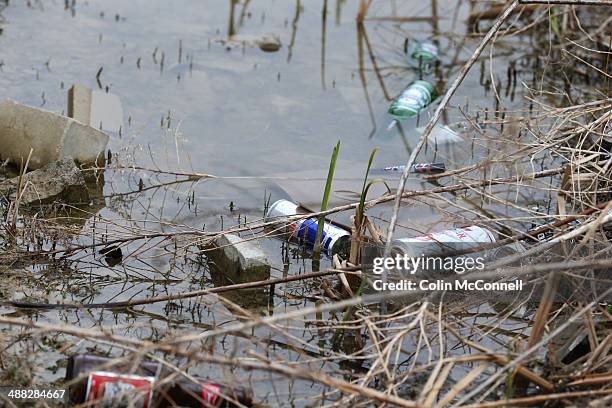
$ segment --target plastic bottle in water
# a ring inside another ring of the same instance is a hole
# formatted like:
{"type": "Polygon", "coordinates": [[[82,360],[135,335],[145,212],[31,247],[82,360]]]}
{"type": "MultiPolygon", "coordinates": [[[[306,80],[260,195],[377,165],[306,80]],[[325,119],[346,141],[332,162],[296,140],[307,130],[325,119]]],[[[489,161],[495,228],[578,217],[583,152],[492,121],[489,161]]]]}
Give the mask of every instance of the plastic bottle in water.
{"type": "Polygon", "coordinates": [[[434,100],[438,97],[435,87],[430,82],[422,80],[417,80],[407,87],[396,100],[392,102],[388,110],[388,112],[394,119],[390,125],[389,129],[395,125],[396,121],[403,120],[416,116],[434,100]]]}
{"type": "MultiPolygon", "coordinates": [[[[351,233],[325,220],[321,240],[321,249],[332,257],[334,254],[347,255],[350,248],[350,234],[351,233]]],[[[311,218],[291,222],[283,231],[289,235],[289,239],[296,241],[303,244],[312,249],[314,246],[318,224],[317,218],[311,218]]],[[[285,217],[299,214],[304,212],[300,210],[299,204],[283,199],[273,202],[266,215],[266,221],[274,220],[274,218],[285,217]]]]}
{"type": "Polygon", "coordinates": [[[421,62],[426,64],[434,61],[438,59],[438,47],[434,43],[427,41],[423,42],[418,42],[415,47],[411,55],[411,57],[421,62]]]}

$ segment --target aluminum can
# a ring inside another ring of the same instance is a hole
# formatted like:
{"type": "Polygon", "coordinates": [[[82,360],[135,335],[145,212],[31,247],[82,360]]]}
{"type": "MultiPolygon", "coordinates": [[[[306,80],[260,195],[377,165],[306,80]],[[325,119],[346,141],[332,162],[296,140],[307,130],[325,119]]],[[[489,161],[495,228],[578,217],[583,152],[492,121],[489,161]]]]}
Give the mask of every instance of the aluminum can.
{"type": "MultiPolygon", "coordinates": [[[[345,230],[325,221],[321,241],[323,251],[330,255],[344,251],[349,244],[350,238],[350,233],[345,230]]],[[[296,221],[288,225],[286,231],[289,235],[289,238],[302,244],[312,249],[314,246],[318,224],[318,220],[314,218],[307,219],[296,221]]],[[[285,217],[299,214],[299,205],[288,200],[282,199],[273,203],[270,207],[266,215],[266,220],[270,220],[279,217],[285,217]]]]}
{"type": "Polygon", "coordinates": [[[477,248],[483,244],[496,242],[495,234],[488,229],[478,226],[468,226],[464,227],[451,229],[421,236],[414,237],[400,238],[392,241],[392,253],[395,254],[413,256],[429,256],[450,254],[454,252],[477,248]]]}
{"type": "Polygon", "coordinates": [[[120,374],[109,372],[96,371],[89,374],[87,383],[87,387],[85,397],[86,402],[95,402],[96,407],[124,407],[148,408],[152,406],[152,402],[155,379],[155,377],[147,376],[120,374]]]}

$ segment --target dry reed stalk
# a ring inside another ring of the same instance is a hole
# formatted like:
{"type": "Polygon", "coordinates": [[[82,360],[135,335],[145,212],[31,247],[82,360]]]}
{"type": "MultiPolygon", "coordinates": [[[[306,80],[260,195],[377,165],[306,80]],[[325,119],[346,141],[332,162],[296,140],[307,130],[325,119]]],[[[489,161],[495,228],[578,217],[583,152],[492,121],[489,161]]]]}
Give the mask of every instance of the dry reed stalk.
{"type": "Polygon", "coordinates": [[[551,401],[580,398],[607,395],[612,394],[612,390],[603,389],[603,390],[577,391],[562,393],[557,393],[527,397],[481,403],[477,404],[463,405],[464,408],[488,408],[539,405],[551,401]]]}
{"type": "Polygon", "coordinates": [[[391,243],[396,224],[402,197],[410,169],[415,162],[416,158],[441,115],[453,95],[465,78],[467,74],[486,46],[518,5],[518,0],[514,0],[509,4],[504,12],[500,15],[461,70],[457,77],[448,89],[445,94],[415,147],[412,152],[406,164],[398,185],[397,191],[395,195],[394,206],[387,233],[384,257],[390,256],[391,243]]]}
{"type": "Polygon", "coordinates": [[[360,0],[358,12],[356,19],[358,23],[363,23],[368,12],[369,7],[370,7],[373,0],[360,0]]]}

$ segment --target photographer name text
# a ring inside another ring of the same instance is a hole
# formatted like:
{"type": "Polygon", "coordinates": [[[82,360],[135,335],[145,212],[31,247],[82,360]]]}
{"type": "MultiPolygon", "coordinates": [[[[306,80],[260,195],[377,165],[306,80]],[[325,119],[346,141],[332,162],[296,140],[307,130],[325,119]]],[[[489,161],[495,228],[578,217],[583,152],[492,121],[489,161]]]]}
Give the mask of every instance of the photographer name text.
{"type": "Polygon", "coordinates": [[[523,281],[518,279],[513,281],[503,282],[489,282],[482,280],[471,281],[463,280],[459,280],[447,281],[439,279],[434,281],[424,279],[419,281],[409,280],[402,280],[394,282],[385,282],[381,279],[373,280],[373,288],[378,291],[449,291],[451,290],[460,291],[520,291],[523,287],[523,281]]]}

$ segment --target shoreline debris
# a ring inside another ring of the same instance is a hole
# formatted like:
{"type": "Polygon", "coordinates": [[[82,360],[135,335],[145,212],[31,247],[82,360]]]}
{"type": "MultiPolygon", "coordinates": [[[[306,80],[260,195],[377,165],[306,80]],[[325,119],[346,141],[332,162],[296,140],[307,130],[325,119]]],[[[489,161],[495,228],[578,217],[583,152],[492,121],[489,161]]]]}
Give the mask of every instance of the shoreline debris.
{"type": "Polygon", "coordinates": [[[433,43],[428,41],[418,42],[415,47],[411,54],[411,57],[423,63],[427,64],[433,61],[436,61],[439,57],[439,51],[437,46],[433,43]]]}
{"type": "Polygon", "coordinates": [[[393,254],[407,255],[410,257],[427,256],[435,254],[442,254],[463,249],[477,248],[483,244],[496,242],[495,235],[491,230],[479,226],[473,225],[433,233],[421,236],[413,237],[400,238],[393,240],[391,250],[393,254]]]}
{"type": "Polygon", "coordinates": [[[245,240],[238,236],[233,234],[221,234],[214,240],[211,251],[206,253],[219,265],[231,266],[243,273],[254,276],[269,275],[270,269],[270,264],[264,252],[256,241],[245,240]]]}
{"type": "Polygon", "coordinates": [[[71,118],[48,111],[25,105],[9,99],[0,104],[0,155],[2,160],[8,159],[16,165],[25,162],[33,150],[27,167],[37,169],[63,158],[69,157],[81,164],[87,165],[94,164],[103,159],[103,153],[110,137],[106,134],[71,118]]]}
{"type": "MultiPolygon", "coordinates": [[[[141,66],[138,83],[126,83],[126,64],[111,79],[140,101],[133,107],[135,123],[144,125],[120,144],[115,143],[106,168],[90,172],[106,177],[106,185],[98,184],[103,211],[95,207],[97,195],[85,212],[82,228],[58,213],[59,204],[34,214],[11,202],[4,213],[2,383],[23,389],[62,385],[66,357],[76,353],[94,353],[111,357],[106,365],[96,366],[75,381],[87,381],[92,370],[104,381],[103,393],[124,390],[137,401],[120,398],[99,402],[107,406],[145,405],[129,382],[116,377],[140,376],[153,404],[169,390],[201,396],[210,407],[229,404],[219,398],[235,395],[210,380],[251,387],[257,392],[258,405],[367,406],[609,406],[612,378],[610,89],[607,87],[607,8],[541,5],[534,15],[512,15],[523,3],[546,0],[519,0],[505,4],[487,34],[470,33],[463,23],[479,2],[431,3],[431,13],[424,9],[415,14],[411,3],[362,0],[363,10],[372,3],[372,20],[391,10],[388,20],[358,24],[353,31],[346,11],[358,6],[349,2],[337,2],[336,12],[324,4],[319,25],[309,5],[295,7],[295,18],[283,12],[291,10],[232,1],[229,33],[220,34],[227,19],[186,20],[184,7],[163,28],[173,28],[171,37],[133,38],[127,30],[122,50],[114,40],[99,52],[139,60],[154,46],[165,48],[176,34],[193,41],[188,32],[191,23],[232,39],[238,29],[262,31],[265,12],[278,30],[285,16],[286,62],[281,54],[264,56],[253,42],[230,53],[197,42],[183,56],[180,39],[176,81],[195,68],[191,82],[176,85],[171,75],[141,66]],[[380,119],[402,88],[419,77],[428,80],[445,95],[393,130],[397,137],[387,143],[371,140],[383,130],[380,119]],[[221,234],[235,234],[248,242],[261,243],[274,274],[263,278],[240,271],[240,262],[223,261],[225,248],[198,250],[221,234]],[[343,259],[307,249],[308,240],[325,221],[352,234],[350,255],[343,259]],[[432,63],[433,73],[421,62],[399,52],[400,40],[415,33],[439,46],[443,62],[432,63]],[[471,243],[431,238],[454,226],[477,225],[489,229],[496,240],[453,253],[471,243]],[[373,269],[391,259],[392,239],[430,235],[424,243],[410,242],[415,260],[400,268],[373,269]],[[365,166],[363,150],[380,143],[382,165],[406,164],[398,183],[394,175],[369,176],[376,149],[365,166]],[[183,132],[176,126],[149,132],[159,109],[180,110],[178,119],[189,117],[183,132]],[[333,134],[352,141],[341,161],[334,152],[326,179],[322,153],[333,134]],[[407,174],[417,162],[443,162],[454,171],[437,176],[407,174]],[[253,92],[262,91],[260,102],[292,107],[286,97],[296,97],[302,108],[297,122],[276,120],[293,114],[290,108],[271,111],[266,103],[252,102],[253,92]],[[300,207],[269,221],[262,220],[270,204],[283,197],[300,207]],[[242,122],[228,127],[219,121],[248,110],[242,122]],[[228,93],[240,106],[219,104],[215,95],[228,93]],[[250,14],[262,12],[262,27],[246,22],[250,14]],[[296,80],[272,86],[275,72],[296,80]],[[156,364],[151,372],[139,372],[139,364],[150,359],[156,364]],[[321,48],[304,47],[304,39],[321,38],[321,48]],[[444,252],[424,256],[418,245],[444,252]],[[264,149],[247,153],[255,139],[264,149]],[[213,181],[202,175],[209,171],[219,175],[213,181]],[[338,105],[338,95],[353,102],[338,105]],[[143,100],[138,95],[155,95],[155,100],[143,100]],[[414,127],[428,124],[420,136],[414,127]]],[[[23,92],[35,96],[45,90],[50,104],[58,89],[50,88],[60,78],[67,80],[79,66],[61,61],[54,73],[41,72],[40,82],[24,84],[23,92]]],[[[23,76],[19,65],[5,72],[9,92],[23,76]]],[[[27,43],[7,48],[7,56],[17,55],[27,43]]],[[[70,33],[90,22],[91,12],[70,33]]]]}
{"type": "MultiPolygon", "coordinates": [[[[444,163],[416,163],[411,166],[410,173],[421,173],[430,174],[443,173],[447,170],[444,163]]],[[[372,169],[370,170],[370,174],[376,175],[377,174],[396,174],[401,175],[405,169],[405,165],[399,165],[395,166],[390,166],[382,168],[372,169]]]]}
{"type": "Polygon", "coordinates": [[[36,170],[30,172],[23,175],[21,182],[22,190],[19,192],[20,182],[20,177],[16,177],[0,182],[0,194],[12,201],[19,201],[20,203],[28,205],[49,203],[58,199],[71,203],[88,203],[90,199],[85,180],[81,172],[74,162],[71,158],[65,158],[55,162],[50,163],[36,170]]]}
{"type": "Polygon", "coordinates": [[[139,406],[144,408],[155,407],[170,407],[177,406],[198,408],[205,405],[215,407],[253,406],[253,394],[251,390],[238,386],[228,386],[205,379],[195,378],[196,382],[182,377],[177,380],[166,381],[166,377],[172,374],[159,363],[145,361],[135,366],[131,363],[116,364],[113,359],[94,355],[82,354],[69,357],[66,373],[65,381],[70,383],[69,390],[69,400],[71,404],[91,404],[107,406],[139,406]],[[230,401],[236,401],[240,405],[235,405],[230,401]]]}
{"type": "MultiPolygon", "coordinates": [[[[343,229],[326,221],[324,224],[321,240],[321,248],[329,255],[348,253],[350,246],[350,233],[343,229]]],[[[286,227],[286,231],[289,235],[289,239],[292,239],[304,245],[310,249],[314,247],[317,231],[318,221],[314,218],[296,221],[290,224],[286,227]]],[[[266,215],[266,220],[273,219],[279,217],[285,217],[299,214],[300,205],[284,199],[273,202],[266,215]]]]}
{"type": "Polygon", "coordinates": [[[423,80],[417,80],[410,84],[391,104],[388,109],[388,114],[394,118],[388,128],[390,129],[398,122],[416,116],[436,99],[438,96],[436,89],[430,82],[423,80]]]}

